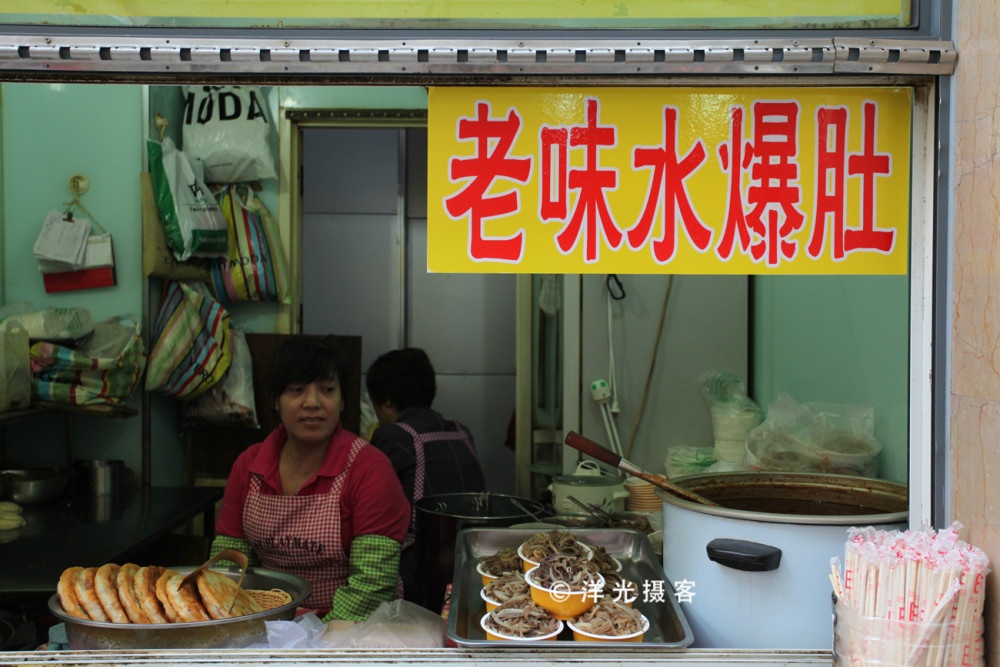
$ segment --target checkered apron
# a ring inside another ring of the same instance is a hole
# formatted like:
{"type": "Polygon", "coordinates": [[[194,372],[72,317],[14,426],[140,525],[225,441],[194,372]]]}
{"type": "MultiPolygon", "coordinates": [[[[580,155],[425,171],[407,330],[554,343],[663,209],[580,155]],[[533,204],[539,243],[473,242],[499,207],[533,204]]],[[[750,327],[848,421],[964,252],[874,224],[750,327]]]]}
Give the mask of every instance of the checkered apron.
{"type": "Polygon", "coordinates": [[[435,442],[461,439],[472,453],[477,460],[475,449],[467,433],[457,422],[453,422],[457,431],[442,431],[419,434],[410,426],[402,422],[395,422],[398,426],[408,433],[413,439],[415,452],[415,467],[410,527],[404,540],[403,549],[412,546],[415,540],[416,509],[417,503],[424,495],[426,483],[426,459],[424,449],[425,445],[435,442]]]}
{"type": "Polygon", "coordinates": [[[349,471],[360,450],[368,444],[362,438],[355,438],[351,444],[345,469],[334,478],[330,491],[326,494],[301,496],[267,495],[261,493],[262,476],[251,475],[249,492],[244,507],[243,520],[246,536],[264,568],[285,572],[302,577],[312,584],[312,594],[302,603],[305,608],[329,609],[336,590],[347,582],[349,567],[347,555],[349,544],[345,544],[341,531],[340,497],[349,471]]]}

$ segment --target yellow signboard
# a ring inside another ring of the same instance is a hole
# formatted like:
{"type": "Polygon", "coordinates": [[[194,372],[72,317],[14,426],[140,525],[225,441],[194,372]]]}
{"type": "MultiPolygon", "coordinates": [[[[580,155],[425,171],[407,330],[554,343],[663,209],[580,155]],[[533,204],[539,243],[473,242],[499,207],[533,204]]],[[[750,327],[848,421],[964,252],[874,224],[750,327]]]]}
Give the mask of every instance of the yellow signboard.
{"type": "Polygon", "coordinates": [[[484,273],[858,274],[903,274],[907,271],[909,225],[911,89],[903,87],[621,88],[490,88],[431,88],[429,97],[428,214],[428,269],[434,272],[484,273]]]}

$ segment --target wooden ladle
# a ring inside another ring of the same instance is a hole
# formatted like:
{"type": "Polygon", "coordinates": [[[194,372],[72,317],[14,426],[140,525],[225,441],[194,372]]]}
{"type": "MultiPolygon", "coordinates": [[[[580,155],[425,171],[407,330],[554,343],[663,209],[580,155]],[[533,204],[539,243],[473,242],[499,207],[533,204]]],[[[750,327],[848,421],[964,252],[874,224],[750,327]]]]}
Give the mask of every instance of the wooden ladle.
{"type": "Polygon", "coordinates": [[[680,487],[666,479],[643,470],[615,452],[571,430],[565,438],[565,444],[587,455],[650,483],[681,498],[700,504],[717,507],[719,504],[692,491],[680,487]]]}

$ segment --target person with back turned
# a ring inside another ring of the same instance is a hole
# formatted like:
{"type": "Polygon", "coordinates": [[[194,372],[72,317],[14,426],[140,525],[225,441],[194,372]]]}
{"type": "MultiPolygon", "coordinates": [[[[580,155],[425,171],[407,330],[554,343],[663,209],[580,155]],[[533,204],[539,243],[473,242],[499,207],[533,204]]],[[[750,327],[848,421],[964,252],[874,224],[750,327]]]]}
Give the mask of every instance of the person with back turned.
{"type": "Polygon", "coordinates": [[[436,373],[424,349],[409,347],[387,352],[376,359],[366,373],[367,390],[379,422],[371,436],[371,443],[387,455],[397,474],[412,508],[410,529],[404,541],[400,570],[404,585],[404,599],[423,604],[416,568],[418,563],[413,545],[415,541],[416,507],[421,498],[441,494],[485,491],[487,486],[470,431],[459,422],[446,419],[431,407],[436,395],[436,373]]]}
{"type": "Polygon", "coordinates": [[[280,346],[270,361],[269,391],[281,423],[260,443],[251,446],[238,457],[228,478],[210,552],[213,556],[226,547],[246,552],[252,564],[302,577],[311,583],[312,593],[302,606],[315,611],[325,620],[364,621],[381,603],[400,598],[399,558],[411,511],[391,463],[383,453],[341,425],[343,406],[341,382],[350,376],[341,354],[330,338],[295,335],[280,346]]]}

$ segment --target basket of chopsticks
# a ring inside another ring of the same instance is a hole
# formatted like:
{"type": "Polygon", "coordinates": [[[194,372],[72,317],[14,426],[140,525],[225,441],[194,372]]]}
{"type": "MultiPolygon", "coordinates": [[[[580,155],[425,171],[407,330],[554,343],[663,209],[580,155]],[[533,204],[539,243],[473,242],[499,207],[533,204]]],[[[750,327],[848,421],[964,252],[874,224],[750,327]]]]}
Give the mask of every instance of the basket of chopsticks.
{"type": "Polygon", "coordinates": [[[988,558],[982,551],[960,540],[956,531],[962,527],[958,523],[937,532],[928,529],[916,531],[884,531],[870,527],[849,530],[842,573],[837,558],[831,564],[831,581],[836,596],[834,634],[834,664],[860,667],[890,667],[895,665],[910,667],[980,666],[984,664],[983,615],[986,576],[990,571],[988,558]]]}

